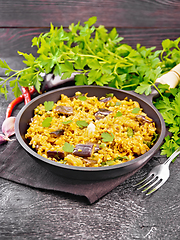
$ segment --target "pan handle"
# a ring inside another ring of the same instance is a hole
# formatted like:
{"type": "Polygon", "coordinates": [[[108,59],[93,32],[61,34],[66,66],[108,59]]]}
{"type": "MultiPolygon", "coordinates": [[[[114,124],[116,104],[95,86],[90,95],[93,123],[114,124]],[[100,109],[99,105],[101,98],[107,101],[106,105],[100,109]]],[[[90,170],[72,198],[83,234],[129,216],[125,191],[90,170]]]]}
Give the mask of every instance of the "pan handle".
{"type": "MultiPolygon", "coordinates": [[[[155,85],[158,86],[158,84],[168,84],[170,88],[175,88],[178,84],[180,81],[180,64],[177,65],[168,72],[160,77],[161,78],[156,79],[156,81],[155,85]]],[[[151,89],[151,94],[145,97],[147,98],[152,102],[155,97],[156,99],[159,95],[159,94],[155,88],[153,86],[151,89]]]]}
{"type": "MultiPolygon", "coordinates": [[[[153,99],[157,98],[158,96],[159,98],[159,92],[156,90],[154,86],[152,86],[151,89],[151,93],[147,96],[144,94],[143,94],[146,99],[148,99],[152,104],[153,99]]],[[[158,86],[159,83],[154,84],[157,86],[158,86]]]]}
{"type": "Polygon", "coordinates": [[[167,84],[168,84],[170,88],[175,88],[178,84],[180,81],[180,64],[177,65],[168,72],[161,76],[160,78],[156,79],[156,83],[167,84]]]}

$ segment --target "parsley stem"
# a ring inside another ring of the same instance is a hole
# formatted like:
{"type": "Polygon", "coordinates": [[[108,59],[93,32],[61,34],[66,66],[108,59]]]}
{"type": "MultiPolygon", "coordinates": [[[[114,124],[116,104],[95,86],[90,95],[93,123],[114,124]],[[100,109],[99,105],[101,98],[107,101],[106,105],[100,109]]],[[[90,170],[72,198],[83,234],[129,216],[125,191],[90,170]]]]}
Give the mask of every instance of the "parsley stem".
{"type": "Polygon", "coordinates": [[[157,91],[162,98],[163,98],[163,96],[159,89],[158,88],[153,82],[152,85],[157,91]]]}
{"type": "Polygon", "coordinates": [[[92,55],[94,56],[95,54],[90,47],[87,42],[85,38],[85,44],[92,55]]]}
{"type": "Polygon", "coordinates": [[[4,82],[6,82],[10,79],[16,76],[16,75],[19,76],[20,74],[21,73],[26,70],[32,68],[31,67],[27,68],[26,68],[22,70],[13,70],[12,68],[12,72],[16,72],[4,80],[4,82]]]}
{"type": "Polygon", "coordinates": [[[103,61],[111,64],[111,62],[107,60],[95,55],[81,54],[77,54],[78,56],[87,57],[96,58],[103,61]]]}
{"type": "Polygon", "coordinates": [[[105,47],[105,46],[104,44],[104,49],[111,55],[115,56],[116,57],[121,60],[123,60],[123,58],[116,54],[112,52],[108,49],[105,47]]]}
{"type": "Polygon", "coordinates": [[[131,87],[136,86],[137,86],[136,82],[135,84],[131,84],[122,86],[122,89],[131,87]]]}

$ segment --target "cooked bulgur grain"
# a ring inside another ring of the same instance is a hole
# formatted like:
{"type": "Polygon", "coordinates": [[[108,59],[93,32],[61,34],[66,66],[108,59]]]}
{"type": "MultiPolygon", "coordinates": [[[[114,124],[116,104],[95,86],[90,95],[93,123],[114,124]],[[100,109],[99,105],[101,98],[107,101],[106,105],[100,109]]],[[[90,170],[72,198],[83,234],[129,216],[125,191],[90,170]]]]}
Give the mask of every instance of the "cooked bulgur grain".
{"type": "Polygon", "coordinates": [[[47,102],[36,107],[34,111],[34,116],[27,131],[26,138],[30,140],[29,144],[42,156],[49,159],[64,164],[85,167],[96,167],[114,165],[129,161],[147,152],[153,144],[156,133],[156,129],[154,121],[147,116],[143,111],[138,102],[129,99],[119,100],[115,96],[98,98],[94,96],[89,98],[88,94],[83,95],[78,91],[75,96],[70,98],[62,94],[60,99],[57,103],[47,102]],[[48,105],[53,107],[47,108],[48,105]]]}

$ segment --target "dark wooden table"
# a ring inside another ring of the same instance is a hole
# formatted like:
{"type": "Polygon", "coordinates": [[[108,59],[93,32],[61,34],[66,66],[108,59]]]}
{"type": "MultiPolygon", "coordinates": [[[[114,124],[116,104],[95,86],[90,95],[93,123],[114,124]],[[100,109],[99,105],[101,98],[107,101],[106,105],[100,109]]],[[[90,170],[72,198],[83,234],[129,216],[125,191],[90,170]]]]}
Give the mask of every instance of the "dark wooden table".
{"type": "MultiPolygon", "coordinates": [[[[132,240],[136,239],[169,240],[176,240],[180,239],[180,158],[179,156],[175,163],[170,165],[171,171],[171,176],[165,185],[150,197],[145,197],[132,186],[146,175],[154,165],[164,161],[165,157],[158,152],[149,163],[133,176],[101,199],[91,206],[85,198],[65,193],[41,190],[36,189],[22,185],[0,178],[0,239],[88,239],[115,239],[132,240]]],[[[124,41],[134,47],[139,43],[147,47],[157,46],[157,49],[161,49],[161,41],[167,38],[174,40],[179,37],[180,27],[179,15],[180,9],[180,2],[177,0],[171,1],[151,0],[139,0],[135,1],[131,0],[89,0],[85,1],[79,0],[61,0],[57,1],[53,0],[49,1],[43,0],[34,1],[30,0],[23,1],[11,0],[0,0],[0,59],[5,60],[15,69],[19,69],[23,67],[22,58],[16,54],[18,50],[23,52],[32,53],[36,56],[36,49],[31,48],[31,39],[41,33],[49,30],[50,21],[56,26],[63,25],[66,30],[70,23],[79,21],[83,22],[92,16],[97,16],[97,25],[103,24],[109,30],[116,27],[119,34],[125,38],[124,41]]],[[[10,101],[14,98],[10,91],[7,100],[0,94],[0,120],[4,119],[6,109],[10,101]]],[[[4,75],[3,70],[0,68],[0,76],[4,75]]]]}

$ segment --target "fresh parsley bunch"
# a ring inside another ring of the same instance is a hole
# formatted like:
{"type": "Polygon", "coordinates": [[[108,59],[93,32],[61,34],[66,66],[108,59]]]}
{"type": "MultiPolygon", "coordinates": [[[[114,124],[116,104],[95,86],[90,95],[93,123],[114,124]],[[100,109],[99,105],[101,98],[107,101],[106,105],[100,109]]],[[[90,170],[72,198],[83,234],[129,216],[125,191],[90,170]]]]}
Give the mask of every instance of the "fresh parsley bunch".
{"type": "Polygon", "coordinates": [[[7,97],[7,82],[9,83],[16,98],[21,94],[19,86],[29,87],[34,86],[39,92],[41,87],[41,83],[43,79],[40,74],[54,73],[54,75],[63,75],[62,79],[69,78],[73,72],[79,73],[75,78],[76,85],[89,85],[94,84],[102,86],[106,85],[121,89],[130,90],[134,90],[140,94],[145,93],[147,96],[151,91],[151,86],[154,85],[156,79],[174,66],[179,62],[180,54],[179,46],[180,38],[174,41],[167,39],[163,41],[162,45],[163,49],[155,52],[155,47],[147,48],[138,44],[136,49],[122,42],[123,38],[118,36],[118,34],[115,27],[109,33],[103,25],[95,27],[97,17],[92,17],[82,25],[78,22],[75,26],[73,22],[69,27],[69,31],[65,31],[62,26],[60,28],[54,27],[51,23],[50,31],[32,39],[32,46],[37,46],[37,52],[39,56],[36,58],[31,54],[23,53],[18,51],[18,54],[23,56],[26,67],[21,70],[14,70],[4,61],[0,60],[0,67],[6,69],[4,73],[8,76],[6,79],[0,78],[0,92],[7,97]],[[12,80],[12,76],[17,78],[12,80]]]}
{"type": "Polygon", "coordinates": [[[168,130],[172,135],[171,138],[169,135],[165,137],[165,141],[161,148],[162,149],[161,154],[163,155],[167,155],[168,158],[180,145],[180,86],[176,87],[178,88],[168,90],[164,92],[163,97],[158,98],[154,103],[155,107],[159,110],[163,117],[168,130]]]}

